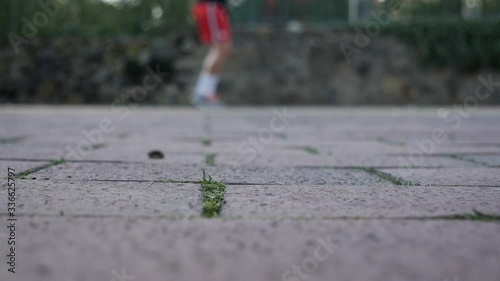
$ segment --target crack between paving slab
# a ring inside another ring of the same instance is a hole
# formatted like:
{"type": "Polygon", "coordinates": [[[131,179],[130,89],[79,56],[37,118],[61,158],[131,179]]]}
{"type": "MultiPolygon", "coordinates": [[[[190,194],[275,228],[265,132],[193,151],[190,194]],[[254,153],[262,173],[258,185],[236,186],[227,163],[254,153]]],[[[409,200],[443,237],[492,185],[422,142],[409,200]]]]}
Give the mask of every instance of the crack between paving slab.
{"type": "Polygon", "coordinates": [[[224,198],[226,189],[226,184],[220,181],[213,180],[210,175],[206,176],[205,171],[203,171],[203,176],[200,181],[203,197],[203,211],[202,216],[206,218],[210,218],[219,217],[222,207],[225,202],[224,198]]]}
{"type": "Polygon", "coordinates": [[[301,149],[305,152],[311,155],[319,155],[319,150],[316,148],[312,146],[303,146],[301,149]]]}
{"type": "MultiPolygon", "coordinates": [[[[54,179],[45,178],[41,179],[27,179],[25,180],[40,181],[56,181],[79,182],[105,182],[128,183],[126,182],[135,183],[162,183],[166,184],[170,183],[177,184],[199,184],[199,181],[177,180],[164,179],[154,180],[134,180],[130,179],[126,180],[95,179],[88,179],[58,178],[54,179]]],[[[421,186],[428,187],[467,187],[490,188],[500,188],[500,185],[477,185],[457,184],[453,185],[441,184],[427,184],[421,186]]],[[[231,186],[264,186],[271,187],[276,186],[278,187],[290,185],[291,184],[267,183],[257,183],[235,182],[226,182],[226,185],[231,186]]],[[[331,184],[316,184],[318,186],[329,185],[331,184]]],[[[369,188],[369,185],[365,186],[369,188]]]]}
{"type": "Polygon", "coordinates": [[[35,159],[17,158],[0,158],[0,161],[7,161],[24,162],[28,162],[26,161],[33,162],[47,162],[51,160],[49,159],[35,159]]]}
{"type": "Polygon", "coordinates": [[[380,178],[381,179],[385,180],[399,186],[420,186],[422,185],[418,182],[414,182],[405,180],[399,177],[397,177],[389,173],[383,172],[379,170],[371,168],[361,168],[361,170],[369,174],[374,175],[380,178]]]}
{"type": "MultiPolygon", "coordinates": [[[[131,161],[113,160],[66,160],[67,163],[100,163],[121,164],[138,164],[151,163],[149,162],[131,161]]],[[[44,162],[53,161],[53,159],[39,159],[19,158],[0,158],[0,161],[14,161],[21,162],[25,161],[34,162],[44,162]]]]}
{"type": "Polygon", "coordinates": [[[203,124],[203,129],[206,134],[207,134],[210,138],[213,132],[210,122],[211,120],[211,116],[209,112],[206,112],[203,124]]]}
{"type": "Polygon", "coordinates": [[[417,151],[413,153],[388,153],[385,155],[392,156],[404,156],[406,157],[413,156],[416,154],[424,154],[426,158],[427,157],[446,157],[450,155],[458,154],[463,155],[475,155],[479,156],[484,155],[496,155],[494,156],[500,155],[500,152],[497,151],[493,152],[467,152],[447,153],[436,153],[428,154],[417,151]]]}
{"type": "MultiPolygon", "coordinates": [[[[130,215],[110,214],[66,214],[62,211],[58,214],[45,214],[23,213],[16,213],[16,216],[21,217],[38,217],[61,218],[97,218],[101,219],[110,218],[115,218],[138,219],[159,219],[180,220],[185,219],[202,218],[199,216],[176,216],[160,215],[156,216],[140,215],[128,216],[130,215]]],[[[0,217],[9,216],[9,214],[5,213],[0,213],[0,217]]]]}
{"type": "MultiPolygon", "coordinates": [[[[200,181],[184,180],[172,180],[168,179],[148,180],[137,180],[129,179],[125,180],[103,179],[79,179],[67,178],[61,179],[63,178],[59,178],[53,179],[46,178],[42,179],[28,179],[26,180],[47,181],[57,181],[80,182],[111,182],[124,183],[128,182],[137,183],[168,183],[191,184],[200,184],[200,181]]],[[[253,186],[283,186],[289,184],[265,183],[257,183],[235,182],[227,182],[226,185],[241,186],[246,186],[244,185],[253,186]]]]}
{"type": "Polygon", "coordinates": [[[447,157],[458,160],[462,161],[476,164],[481,165],[487,167],[492,167],[489,164],[481,161],[479,161],[472,159],[466,158],[461,155],[457,154],[449,154],[447,157]]]}
{"type": "Polygon", "coordinates": [[[28,136],[23,136],[19,137],[15,137],[5,138],[0,138],[0,145],[3,144],[13,144],[21,142],[28,138],[26,137],[28,136]]]}
{"type": "MultiPolygon", "coordinates": [[[[116,160],[66,160],[66,162],[71,163],[90,163],[123,164],[149,164],[154,162],[148,161],[136,161],[116,160]]],[[[40,159],[20,158],[0,158],[0,161],[16,161],[23,162],[21,161],[40,162],[45,162],[54,160],[52,159],[40,159]]],[[[203,153],[197,152],[190,153],[177,152],[179,153],[171,154],[167,154],[171,156],[174,155],[186,155],[184,154],[193,155],[200,155],[203,153]]],[[[156,161],[153,163],[162,163],[160,162],[156,161]]]]}
{"type": "Polygon", "coordinates": [[[435,169],[447,168],[443,166],[327,166],[323,165],[317,166],[310,166],[304,165],[302,166],[288,166],[290,167],[303,169],[316,169],[320,168],[327,169],[345,169],[349,170],[356,169],[358,170],[367,168],[372,169],[426,169],[430,168],[435,169]]]}
{"type": "Polygon", "coordinates": [[[470,187],[487,188],[500,188],[500,185],[482,185],[464,184],[427,184],[423,186],[440,187],[470,187]]]}
{"type": "Polygon", "coordinates": [[[319,149],[311,145],[287,145],[283,146],[279,146],[279,148],[285,149],[288,150],[301,151],[311,155],[319,155],[319,149]]]}
{"type": "Polygon", "coordinates": [[[381,143],[394,147],[394,146],[398,147],[402,147],[406,146],[406,142],[402,141],[392,140],[394,139],[389,139],[382,137],[377,137],[377,139],[376,140],[381,143]]]}
{"type": "Polygon", "coordinates": [[[205,164],[207,164],[209,166],[214,166],[215,164],[215,159],[217,155],[216,153],[210,153],[205,155],[205,164]]]}
{"type": "Polygon", "coordinates": [[[350,220],[348,221],[357,220],[407,220],[425,221],[440,220],[470,221],[477,221],[500,222],[500,215],[494,214],[487,214],[480,212],[476,210],[473,210],[473,213],[464,213],[444,215],[434,216],[413,216],[391,217],[385,217],[381,216],[375,217],[351,216],[342,216],[330,217],[326,216],[320,217],[294,217],[290,218],[282,217],[243,217],[239,216],[231,217],[221,217],[218,219],[225,220],[250,220],[254,219],[259,220],[285,220],[306,221],[323,220],[327,221],[342,220],[350,220]]]}
{"type": "Polygon", "coordinates": [[[457,146],[464,147],[486,147],[484,146],[489,147],[500,147],[500,143],[490,143],[486,142],[482,143],[464,143],[450,142],[450,144],[453,144],[457,146]]]}
{"type": "MultiPolygon", "coordinates": [[[[244,217],[240,216],[226,217],[217,216],[212,218],[223,221],[249,221],[253,220],[260,221],[342,221],[414,221],[434,221],[438,220],[453,221],[467,221],[490,222],[500,223],[500,215],[494,214],[487,214],[476,211],[472,213],[463,213],[446,215],[432,216],[413,216],[391,217],[381,217],[345,216],[329,217],[325,216],[321,217],[244,217]]],[[[65,214],[62,211],[58,214],[46,214],[24,213],[17,213],[16,216],[21,217],[38,217],[61,218],[93,218],[104,219],[108,218],[131,219],[156,219],[179,220],[203,219],[207,217],[194,215],[188,216],[177,216],[159,215],[155,216],[147,215],[136,215],[132,216],[116,214],[117,215],[103,214],[65,214]]],[[[0,213],[0,217],[6,217],[10,215],[7,213],[0,213]]]]}
{"type": "MultiPolygon", "coordinates": [[[[183,137],[181,138],[172,138],[173,141],[187,142],[194,143],[198,143],[203,142],[208,139],[205,137],[183,137]]],[[[214,136],[209,139],[208,140],[212,142],[215,141],[221,142],[232,141],[240,141],[244,138],[237,136],[232,137],[230,136],[221,137],[217,136],[214,136]]],[[[259,131],[255,132],[253,133],[259,133],[257,132],[259,131]]]]}
{"type": "MultiPolygon", "coordinates": [[[[332,166],[320,165],[316,166],[308,165],[302,165],[298,166],[281,166],[287,168],[312,169],[362,169],[366,168],[377,169],[428,169],[430,168],[435,169],[439,169],[454,168],[456,167],[434,166],[332,166]]],[[[67,163],[90,163],[117,164],[151,164],[152,162],[131,161],[115,160],[66,160],[67,163]]],[[[10,161],[23,162],[27,161],[32,162],[46,162],[53,161],[53,159],[40,159],[18,158],[0,158],[0,161],[10,161]]],[[[443,154],[438,156],[428,156],[431,157],[448,157],[450,154],[443,154]]],[[[486,167],[493,168],[500,168],[500,165],[489,165],[486,167]]],[[[200,155],[197,152],[196,155],[200,155]]]]}
{"type": "Polygon", "coordinates": [[[58,160],[50,160],[50,163],[40,166],[30,169],[24,171],[19,173],[16,177],[18,179],[26,179],[26,175],[27,176],[33,173],[61,164],[67,162],[62,158],[58,160]]]}

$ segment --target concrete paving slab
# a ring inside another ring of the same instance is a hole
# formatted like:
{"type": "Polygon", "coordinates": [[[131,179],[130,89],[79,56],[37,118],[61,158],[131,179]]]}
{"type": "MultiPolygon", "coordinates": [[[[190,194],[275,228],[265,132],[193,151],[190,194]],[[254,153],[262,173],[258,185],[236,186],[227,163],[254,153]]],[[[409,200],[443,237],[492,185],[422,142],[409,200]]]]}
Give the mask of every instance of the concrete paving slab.
{"type": "Polygon", "coordinates": [[[450,142],[447,144],[451,146],[462,147],[472,147],[476,146],[487,147],[491,147],[496,148],[500,147],[500,142],[496,141],[495,142],[481,141],[464,141],[461,140],[457,141],[450,142]]]}
{"type": "Polygon", "coordinates": [[[240,167],[232,166],[230,167],[219,166],[215,167],[209,167],[205,170],[217,180],[222,180],[228,183],[246,183],[269,184],[294,185],[359,185],[366,184],[372,186],[387,186],[387,182],[374,175],[368,174],[363,171],[355,169],[310,168],[306,167],[302,168],[288,167],[240,167]]]}
{"type": "Polygon", "coordinates": [[[301,144],[295,144],[285,145],[283,146],[289,149],[302,149],[305,147],[313,147],[317,149],[320,153],[328,154],[329,152],[334,153],[343,153],[350,154],[348,153],[369,154],[379,154],[396,153],[400,153],[403,149],[405,145],[404,143],[386,143],[374,141],[358,141],[354,142],[344,141],[331,141],[328,143],[323,143],[316,141],[311,141],[308,143],[304,142],[301,144]]]}
{"type": "Polygon", "coordinates": [[[81,161],[112,161],[135,162],[145,162],[166,164],[179,165],[187,165],[191,164],[196,165],[202,165],[205,159],[205,155],[201,150],[192,150],[190,153],[189,149],[177,152],[173,149],[165,149],[161,146],[149,145],[144,144],[144,145],[109,146],[107,145],[99,149],[86,152],[75,159],[81,161]],[[161,151],[164,157],[161,159],[151,159],[148,154],[153,151],[161,151]]]}
{"type": "Polygon", "coordinates": [[[409,167],[413,166],[424,167],[482,167],[481,163],[474,163],[448,157],[418,155],[414,154],[395,156],[381,154],[345,153],[333,153],[311,154],[304,151],[292,151],[291,153],[263,152],[255,154],[217,154],[217,158],[216,165],[220,164],[234,166],[259,166],[282,167],[307,166],[316,167],[409,167]]]}
{"type": "MultiPolygon", "coordinates": [[[[53,215],[58,216],[62,211],[64,215],[109,215],[129,217],[140,216],[157,216],[180,217],[199,216],[202,211],[202,197],[199,185],[191,184],[157,183],[90,182],[70,181],[21,180],[16,181],[17,214],[53,215]]],[[[0,196],[0,206],[7,206],[7,196],[0,196]]],[[[0,187],[1,192],[7,194],[7,187],[0,187]]]]}
{"type": "Polygon", "coordinates": [[[487,165],[496,167],[500,167],[500,155],[465,155],[464,158],[467,159],[487,165]]]}
{"type": "MultiPolygon", "coordinates": [[[[205,280],[238,281],[301,280],[292,270],[300,274],[307,274],[307,280],[338,280],[345,281],[372,280],[376,281],[467,280],[497,281],[500,277],[498,262],[500,255],[500,225],[496,223],[441,221],[256,221],[187,220],[130,219],[59,218],[24,217],[18,222],[22,229],[18,249],[18,272],[14,274],[2,274],[5,281],[35,280],[42,281],[85,280],[112,280],[123,273],[135,280],[167,280],[190,281],[205,280]]],[[[4,273],[7,265],[1,262],[0,269],[4,273]]],[[[0,247],[5,251],[6,244],[2,243],[0,247]]]]}
{"type": "Polygon", "coordinates": [[[46,169],[33,174],[33,176],[41,179],[46,178],[53,180],[62,180],[66,179],[83,180],[115,180],[150,181],[161,179],[166,179],[178,181],[199,181],[202,176],[202,167],[195,165],[174,165],[162,163],[159,161],[155,163],[127,162],[119,163],[98,163],[76,162],[69,162],[46,169]]]}
{"type": "MultiPolygon", "coordinates": [[[[84,137],[83,132],[95,129],[103,118],[111,118],[116,129],[102,138],[105,145],[86,158],[95,162],[65,163],[34,173],[35,180],[18,180],[18,275],[4,275],[6,263],[0,263],[0,279],[17,278],[13,281],[122,280],[117,275],[125,270],[137,280],[232,280],[340,280],[412,281],[429,280],[500,280],[499,221],[487,222],[457,220],[439,221],[430,217],[460,213],[472,213],[473,209],[499,215],[498,169],[486,168],[499,156],[500,116],[498,108],[477,110],[456,129],[437,115],[437,108],[287,108],[297,115],[273,141],[259,150],[254,162],[244,165],[234,161],[240,145],[269,127],[274,114],[272,108],[241,108],[210,112],[184,108],[136,108],[123,121],[107,107],[14,107],[10,105],[0,109],[0,136],[5,137],[27,136],[23,141],[13,144],[0,143],[0,157],[24,159],[58,159],[66,155],[65,146],[78,144],[84,137]],[[222,219],[208,220],[179,218],[202,213],[201,191],[198,184],[151,183],[158,179],[198,181],[202,175],[202,168],[215,178],[226,182],[257,183],[262,185],[228,185],[222,219]],[[417,181],[435,186],[399,186],[357,169],[333,169],[304,166],[320,165],[396,167],[401,164],[397,154],[416,154],[425,156],[420,169],[382,169],[406,180],[417,181]],[[294,266],[311,263],[318,239],[330,235],[336,248],[315,272],[303,279],[285,272],[294,266]],[[434,128],[443,128],[450,141],[437,146],[430,152],[423,151],[415,142],[430,139],[434,128]],[[147,151],[161,149],[168,158],[155,161],[147,159],[147,151]],[[204,164],[204,155],[216,152],[215,167],[204,164]],[[296,149],[297,146],[310,146],[319,150],[317,156],[296,149]],[[429,154],[446,153],[471,158],[467,161],[429,154]],[[394,218],[419,215],[419,219],[394,218]],[[211,145],[202,144],[203,139],[211,139],[211,145]],[[369,217],[364,220],[354,220],[358,216],[369,217]]],[[[5,228],[0,228],[0,252],[6,253],[5,228]]],[[[0,206],[7,204],[4,197],[0,196],[0,206]]]]}
{"type": "Polygon", "coordinates": [[[64,146],[42,146],[34,147],[27,143],[22,143],[17,144],[6,144],[0,146],[0,157],[3,159],[20,159],[51,160],[59,159],[67,154],[64,146]]]}
{"type": "Polygon", "coordinates": [[[67,163],[59,165],[34,173],[33,176],[39,178],[47,178],[51,180],[57,180],[70,178],[77,180],[120,180],[149,181],[159,179],[168,179],[178,181],[199,181],[202,176],[202,170],[216,179],[228,183],[275,184],[320,184],[353,185],[369,184],[373,186],[385,186],[387,182],[373,175],[368,174],[360,170],[352,169],[308,168],[280,167],[245,167],[223,166],[171,165],[158,162],[159,163],[67,163]]]}
{"type": "Polygon", "coordinates": [[[500,147],[475,146],[469,147],[462,147],[442,145],[437,145],[433,148],[431,153],[428,153],[426,149],[415,148],[409,151],[410,152],[424,154],[500,154],[500,147]]]}
{"type": "Polygon", "coordinates": [[[331,186],[327,185],[315,186],[231,186],[227,187],[225,198],[226,203],[223,207],[222,216],[227,217],[241,217],[250,218],[254,217],[287,218],[348,217],[367,217],[371,218],[386,217],[390,218],[411,217],[432,217],[459,214],[469,214],[476,210],[492,214],[500,214],[500,188],[447,187],[396,187],[388,185],[384,187],[358,186],[331,186]]]}
{"type": "Polygon", "coordinates": [[[40,167],[49,163],[50,162],[42,161],[15,161],[1,160],[0,163],[0,169],[4,175],[1,177],[7,177],[8,171],[9,167],[10,168],[14,169],[16,174],[18,175],[22,172],[38,167],[40,167]]]}
{"type": "Polygon", "coordinates": [[[491,186],[500,187],[500,168],[474,168],[460,168],[426,169],[382,169],[382,171],[403,179],[407,181],[419,182],[423,185],[459,185],[482,186],[491,186]]]}

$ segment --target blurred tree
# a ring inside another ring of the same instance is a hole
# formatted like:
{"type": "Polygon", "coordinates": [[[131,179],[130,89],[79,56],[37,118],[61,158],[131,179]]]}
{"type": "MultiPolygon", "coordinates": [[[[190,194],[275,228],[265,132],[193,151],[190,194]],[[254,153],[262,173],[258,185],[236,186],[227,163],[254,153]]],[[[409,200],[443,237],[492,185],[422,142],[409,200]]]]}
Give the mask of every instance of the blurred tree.
{"type": "Polygon", "coordinates": [[[482,11],[484,15],[494,15],[499,16],[500,14],[500,0],[483,0],[483,2],[482,11]]]}
{"type": "Polygon", "coordinates": [[[462,9],[462,0],[427,0],[413,1],[409,1],[402,1],[401,15],[403,18],[420,19],[442,18],[444,17],[448,18],[455,17],[461,17],[462,9]]]}
{"type": "Polygon", "coordinates": [[[7,0],[9,1],[0,1],[0,31],[2,35],[2,37],[4,37],[3,35],[8,33],[9,29],[10,20],[9,18],[9,14],[12,10],[10,6],[11,4],[11,0],[7,0]]]}
{"type": "MultiPolygon", "coordinates": [[[[72,35],[93,36],[112,34],[162,34],[187,23],[188,1],[168,0],[69,0],[59,1],[57,13],[48,16],[48,23],[38,27],[39,35],[44,36],[72,35]]],[[[22,29],[26,19],[33,23],[33,16],[38,13],[46,13],[39,4],[39,0],[0,0],[0,31],[4,34],[14,32],[21,35],[22,29]]],[[[50,2],[50,0],[45,0],[42,2],[50,2]]]]}
{"type": "MultiPolygon", "coordinates": [[[[0,33],[15,32],[20,35],[24,24],[23,18],[33,22],[33,15],[44,10],[40,7],[39,2],[54,2],[61,3],[58,12],[50,17],[47,24],[39,28],[38,36],[59,36],[63,35],[80,36],[93,36],[130,34],[164,35],[188,23],[189,7],[193,0],[188,1],[184,0],[0,0],[0,33]]],[[[291,20],[300,20],[315,23],[347,23],[348,11],[348,0],[228,0],[231,16],[236,24],[285,23],[291,20]]],[[[481,3],[482,10],[484,15],[500,15],[500,0],[396,0],[402,3],[402,8],[399,12],[397,19],[428,19],[443,20],[453,18],[461,18],[462,6],[473,3],[481,3]]],[[[372,0],[382,9],[392,0],[372,0]]]]}
{"type": "Polygon", "coordinates": [[[299,20],[309,22],[314,22],[329,23],[347,20],[347,14],[348,0],[254,0],[252,1],[249,0],[245,1],[233,1],[239,4],[231,6],[231,15],[236,23],[252,24],[263,23],[273,23],[282,24],[292,20],[299,20]]]}

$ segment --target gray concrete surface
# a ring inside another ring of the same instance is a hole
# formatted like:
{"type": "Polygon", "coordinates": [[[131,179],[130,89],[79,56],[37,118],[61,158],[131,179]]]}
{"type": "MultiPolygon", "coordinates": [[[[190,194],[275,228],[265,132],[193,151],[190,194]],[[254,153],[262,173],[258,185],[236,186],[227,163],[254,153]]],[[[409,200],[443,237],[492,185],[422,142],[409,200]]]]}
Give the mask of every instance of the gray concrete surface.
{"type": "Polygon", "coordinates": [[[182,280],[252,281],[291,280],[470,281],[496,281],[500,279],[500,166],[500,110],[496,108],[475,110],[456,128],[437,116],[437,108],[287,108],[295,116],[282,125],[272,108],[243,108],[206,112],[183,108],[137,108],[123,118],[109,107],[1,107],[0,112],[0,168],[5,171],[0,186],[0,222],[0,281],[137,280],[182,280]],[[17,274],[7,272],[7,170],[10,166],[18,172],[39,168],[22,179],[16,179],[16,240],[17,274]],[[228,183],[220,219],[202,218],[203,198],[199,182],[203,170],[216,179],[228,183]],[[113,128],[108,132],[97,131],[102,120],[108,120],[113,128]],[[150,159],[147,154],[153,150],[163,151],[164,159],[150,159]],[[433,138],[436,130],[442,132],[443,142],[433,138]],[[78,149],[82,152],[75,157],[67,152],[78,149]],[[207,162],[207,155],[214,155],[214,163],[207,162]],[[320,246],[331,240],[331,247],[320,246]],[[52,162],[65,158],[63,163],[52,162]]]}
{"type": "Polygon", "coordinates": [[[177,280],[181,281],[202,280],[282,280],[284,273],[314,257],[314,251],[321,246],[319,240],[331,243],[331,253],[322,248],[319,253],[324,260],[317,264],[317,270],[308,274],[307,280],[344,280],[348,281],[365,280],[496,280],[500,273],[498,265],[500,224],[495,223],[432,221],[350,221],[346,220],[334,221],[318,220],[314,221],[212,220],[181,220],[130,218],[61,218],[27,217],[23,219],[23,240],[19,250],[19,264],[23,266],[15,277],[3,273],[6,281],[29,280],[47,281],[60,280],[113,280],[112,271],[125,269],[126,274],[138,280],[177,280]]]}
{"type": "Polygon", "coordinates": [[[480,189],[473,187],[395,187],[388,184],[386,187],[368,186],[334,186],[330,185],[268,186],[230,186],[226,192],[226,204],[222,213],[224,217],[252,217],[291,218],[344,217],[362,217],[385,218],[418,217],[445,216],[451,214],[460,214],[471,213],[475,210],[486,213],[500,214],[500,188],[488,188],[480,189]]]}
{"type": "MultiPolygon", "coordinates": [[[[162,183],[126,182],[104,182],[82,181],[19,180],[17,193],[22,203],[17,209],[18,213],[41,215],[66,215],[70,216],[75,215],[140,216],[186,217],[199,215],[202,210],[202,196],[199,185],[191,184],[162,183]]],[[[0,206],[7,206],[6,197],[0,197],[0,206]]]]}
{"type": "Polygon", "coordinates": [[[382,169],[383,172],[386,172],[409,181],[419,182],[423,185],[460,185],[483,186],[493,186],[500,187],[500,173],[498,168],[480,167],[482,168],[471,167],[463,168],[455,167],[451,167],[444,169],[432,169],[428,168],[414,169],[382,169]]]}

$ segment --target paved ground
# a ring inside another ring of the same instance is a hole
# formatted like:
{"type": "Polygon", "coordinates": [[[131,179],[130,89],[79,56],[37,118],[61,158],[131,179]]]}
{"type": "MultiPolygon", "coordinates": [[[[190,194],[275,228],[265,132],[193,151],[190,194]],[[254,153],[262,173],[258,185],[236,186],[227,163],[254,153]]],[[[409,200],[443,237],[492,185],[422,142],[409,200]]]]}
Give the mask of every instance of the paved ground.
{"type": "Polygon", "coordinates": [[[0,109],[0,166],[4,174],[0,199],[1,280],[30,281],[99,281],[157,280],[188,281],[352,280],[499,281],[500,274],[500,109],[473,110],[469,116],[452,113],[444,120],[437,116],[438,109],[382,108],[378,109],[288,108],[237,109],[219,112],[201,112],[189,109],[146,108],[134,109],[128,114],[121,109],[101,108],[51,108],[5,107],[0,109]],[[7,167],[16,169],[16,275],[7,272],[7,167]],[[202,189],[198,183],[203,169],[215,179],[228,183],[220,218],[210,219],[202,217],[203,203],[202,189]],[[148,152],[162,150],[164,159],[149,159],[148,152]]]}

